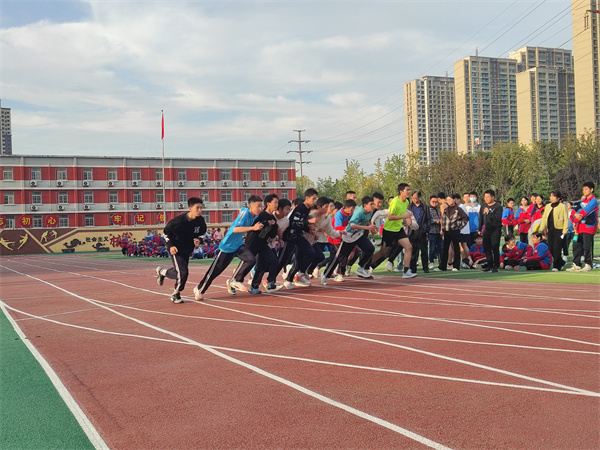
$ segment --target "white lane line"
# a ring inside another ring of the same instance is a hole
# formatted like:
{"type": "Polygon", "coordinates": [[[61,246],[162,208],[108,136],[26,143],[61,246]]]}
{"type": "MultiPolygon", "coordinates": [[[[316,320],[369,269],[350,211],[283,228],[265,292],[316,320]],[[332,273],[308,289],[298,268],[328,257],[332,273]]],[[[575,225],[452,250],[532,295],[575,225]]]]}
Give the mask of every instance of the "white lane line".
{"type": "Polygon", "coordinates": [[[250,370],[282,384],[320,401],[395,432],[406,437],[429,447],[436,449],[450,449],[443,445],[418,434],[387,421],[320,394],[291,381],[266,371],[260,368],[230,356],[209,346],[193,340],[168,330],[166,330],[143,321],[129,316],[99,303],[92,299],[86,298],[51,283],[30,275],[21,273],[13,269],[9,269],[16,273],[48,285],[56,289],[71,295],[82,300],[98,306],[119,316],[154,330],[171,336],[196,346],[214,355],[250,370]]]}
{"type": "Polygon", "coordinates": [[[11,324],[21,340],[26,345],[28,349],[40,365],[77,421],[95,449],[102,450],[109,450],[108,446],[83,411],[76,402],[50,365],[25,335],[19,326],[8,312],[4,303],[0,299],[0,308],[11,324]]]}
{"type": "MultiPolygon", "coordinates": [[[[600,395],[592,395],[568,390],[547,388],[534,386],[522,385],[471,379],[453,377],[385,368],[327,361],[301,357],[252,351],[226,347],[208,345],[208,347],[218,350],[272,358],[298,361],[347,368],[389,373],[456,382],[503,387],[575,395],[579,395],[596,397],[600,395]]],[[[20,314],[26,315],[36,320],[46,321],[58,325],[82,330],[90,332],[155,341],[170,343],[174,343],[180,345],[192,345],[191,343],[184,341],[172,339],[160,338],[150,336],[119,332],[87,327],[54,320],[43,316],[39,316],[11,307],[0,300],[0,304],[7,309],[20,314]]],[[[120,305],[112,305],[118,307],[120,305]]]]}

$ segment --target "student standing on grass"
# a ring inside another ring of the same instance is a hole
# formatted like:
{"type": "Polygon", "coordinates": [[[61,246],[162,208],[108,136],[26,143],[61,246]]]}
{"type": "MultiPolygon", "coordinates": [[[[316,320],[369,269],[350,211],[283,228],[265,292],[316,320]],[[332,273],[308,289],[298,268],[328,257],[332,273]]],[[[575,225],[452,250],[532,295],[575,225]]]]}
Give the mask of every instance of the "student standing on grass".
{"type": "Polygon", "coordinates": [[[520,205],[517,211],[515,219],[518,226],[519,237],[521,242],[527,244],[528,242],[528,233],[531,223],[531,216],[529,212],[528,213],[529,208],[528,201],[526,197],[522,197],[520,201],[520,205]]]}
{"type": "Polygon", "coordinates": [[[575,233],[573,239],[573,266],[566,270],[571,272],[578,271],[591,271],[593,266],[593,251],[594,237],[598,228],[598,203],[594,193],[595,186],[593,182],[588,182],[583,185],[583,196],[580,202],[579,208],[571,210],[571,217],[575,233]],[[582,256],[584,259],[584,266],[581,262],[582,256]]]}
{"type": "Polygon", "coordinates": [[[565,239],[568,232],[568,212],[564,203],[562,203],[562,194],[557,190],[550,192],[550,203],[546,205],[540,226],[540,231],[547,231],[548,246],[553,259],[553,267],[552,271],[560,271],[562,267],[566,264],[562,257],[561,253],[563,245],[563,239],[565,239]]]}
{"type": "Polygon", "coordinates": [[[252,194],[248,200],[248,207],[242,209],[234,221],[220,244],[220,251],[218,255],[214,260],[201,282],[194,288],[194,292],[196,300],[202,300],[204,294],[214,280],[226,269],[236,255],[242,262],[235,271],[232,279],[227,280],[226,285],[230,294],[235,295],[237,290],[244,291],[248,291],[243,282],[245,277],[255,264],[256,260],[254,253],[244,244],[243,239],[245,233],[252,231],[259,231],[265,226],[261,223],[255,222],[263,207],[263,201],[261,197],[252,194]]]}
{"type": "Polygon", "coordinates": [[[451,245],[454,250],[452,258],[453,262],[452,271],[456,272],[460,270],[460,231],[469,221],[468,215],[460,207],[460,195],[455,194],[446,196],[446,207],[442,215],[443,247],[443,251],[439,266],[433,271],[446,271],[451,245]]]}
{"type": "Polygon", "coordinates": [[[174,279],[175,281],[174,291],[171,298],[174,303],[183,303],[180,293],[184,290],[189,273],[188,266],[190,257],[194,250],[194,240],[199,238],[206,233],[207,227],[204,218],[202,217],[203,199],[196,197],[191,197],[188,201],[188,205],[189,209],[188,213],[179,215],[167,223],[164,229],[164,235],[168,251],[172,259],[173,267],[165,269],[160,266],[156,268],[157,280],[158,285],[162,286],[165,278],[174,279]]]}
{"type": "Polygon", "coordinates": [[[499,255],[500,251],[500,243],[502,224],[502,206],[495,201],[495,191],[491,189],[485,191],[484,196],[485,205],[482,206],[480,213],[480,226],[479,230],[483,238],[483,243],[486,255],[487,265],[482,271],[487,272],[498,272],[500,261],[499,255]]]}
{"type": "Polygon", "coordinates": [[[427,238],[429,231],[430,218],[429,213],[429,205],[422,204],[420,191],[416,190],[412,195],[412,201],[407,209],[412,212],[413,218],[419,225],[419,229],[410,231],[409,239],[412,247],[412,253],[410,265],[410,269],[413,273],[417,273],[417,264],[420,253],[421,257],[422,267],[424,273],[429,273],[428,245],[427,238]]]}
{"type": "Polygon", "coordinates": [[[469,217],[470,241],[469,240],[470,245],[473,245],[478,234],[479,214],[481,206],[478,202],[477,192],[473,191],[469,193],[469,202],[467,206],[467,213],[469,217]]]}

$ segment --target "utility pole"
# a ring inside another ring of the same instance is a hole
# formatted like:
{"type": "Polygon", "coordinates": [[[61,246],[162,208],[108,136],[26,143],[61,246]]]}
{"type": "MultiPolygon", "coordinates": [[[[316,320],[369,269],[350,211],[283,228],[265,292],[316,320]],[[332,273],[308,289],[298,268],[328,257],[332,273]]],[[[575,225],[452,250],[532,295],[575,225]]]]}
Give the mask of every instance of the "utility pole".
{"type": "Polygon", "coordinates": [[[301,144],[304,143],[308,143],[311,141],[309,140],[302,140],[301,137],[301,133],[305,131],[306,130],[293,130],[294,132],[298,132],[298,140],[292,140],[288,141],[288,143],[295,142],[297,142],[299,146],[299,150],[289,151],[286,153],[298,153],[299,157],[299,161],[297,162],[300,166],[300,177],[304,176],[303,175],[303,164],[309,164],[312,162],[310,161],[303,161],[302,158],[302,154],[305,153],[312,153],[312,151],[303,151],[302,148],[301,144]]]}

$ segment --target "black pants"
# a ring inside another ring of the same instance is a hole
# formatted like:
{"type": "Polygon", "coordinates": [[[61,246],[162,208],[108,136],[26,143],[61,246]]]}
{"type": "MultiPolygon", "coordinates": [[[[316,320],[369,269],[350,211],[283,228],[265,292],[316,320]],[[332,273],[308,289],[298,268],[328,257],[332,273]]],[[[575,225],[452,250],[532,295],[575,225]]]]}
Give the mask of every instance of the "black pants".
{"type": "Polygon", "coordinates": [[[566,264],[565,263],[562,258],[562,251],[563,241],[561,238],[562,230],[553,228],[554,229],[548,229],[548,247],[553,259],[553,267],[559,269],[566,264]]]}
{"type": "MultiPolygon", "coordinates": [[[[256,257],[256,264],[251,286],[254,288],[259,288],[260,284],[265,273],[268,272],[267,281],[269,283],[275,283],[278,272],[279,262],[274,250],[270,248],[264,239],[255,239],[249,247],[256,257]]],[[[242,260],[239,265],[243,264],[242,260]]]]}
{"type": "Polygon", "coordinates": [[[326,247],[330,246],[332,245],[327,243],[321,242],[316,242],[313,246],[315,253],[313,260],[309,265],[307,269],[307,274],[311,274],[315,268],[319,268],[323,266],[325,259],[324,251],[326,247]]]}
{"type": "Polygon", "coordinates": [[[232,253],[228,253],[221,251],[214,260],[201,282],[197,286],[201,293],[205,293],[214,280],[226,269],[234,258],[236,255],[241,261],[241,263],[233,274],[233,279],[239,282],[243,282],[245,277],[256,263],[256,257],[248,248],[244,243],[239,249],[232,253]]]}
{"type": "Polygon", "coordinates": [[[528,244],[528,234],[526,231],[525,233],[520,233],[519,235],[520,237],[520,241],[523,243],[528,244]]]}
{"type": "Polygon", "coordinates": [[[344,268],[348,265],[348,258],[354,248],[356,247],[361,250],[361,255],[359,261],[359,267],[366,268],[370,261],[375,249],[372,243],[366,235],[362,235],[357,241],[350,243],[342,241],[335,258],[325,269],[324,273],[327,278],[331,277],[336,266],[339,264],[340,270],[339,268],[338,273],[343,273],[344,268]]]}
{"type": "Polygon", "coordinates": [[[567,256],[569,255],[569,247],[573,238],[574,234],[573,232],[568,232],[565,236],[563,240],[563,244],[562,249],[564,255],[567,256]]]}
{"type": "Polygon", "coordinates": [[[573,242],[573,263],[581,268],[585,264],[592,266],[593,261],[593,241],[594,235],[587,233],[581,233],[577,235],[577,240],[573,242]],[[582,255],[584,259],[584,263],[582,265],[581,261],[582,255]]]}
{"type": "Polygon", "coordinates": [[[528,260],[525,262],[521,261],[520,266],[524,266],[528,270],[547,270],[545,269],[544,269],[539,261],[532,260],[528,260]]]}
{"type": "Polygon", "coordinates": [[[500,247],[501,229],[488,229],[487,226],[483,233],[483,244],[486,255],[486,259],[488,262],[488,267],[493,268],[499,268],[500,252],[500,247]]]}
{"type": "Polygon", "coordinates": [[[460,230],[451,230],[449,231],[444,231],[443,238],[443,251],[441,260],[438,267],[442,270],[446,270],[449,253],[449,249],[452,244],[454,249],[454,253],[453,268],[460,269],[460,245],[459,240],[460,234],[460,230]]]}
{"type": "Polygon", "coordinates": [[[171,255],[173,266],[166,271],[166,278],[176,280],[175,283],[174,289],[176,292],[180,292],[184,290],[188,278],[189,272],[188,268],[189,258],[189,254],[176,253],[175,255],[171,255]]]}
{"type": "Polygon", "coordinates": [[[292,282],[295,274],[298,272],[305,273],[314,258],[315,252],[311,244],[302,236],[297,235],[290,238],[286,243],[280,255],[279,262],[279,271],[292,261],[294,253],[296,254],[295,263],[293,269],[289,271],[286,280],[292,282]]]}
{"type": "Polygon", "coordinates": [[[428,247],[427,234],[419,232],[421,230],[416,230],[409,237],[410,242],[412,246],[412,251],[410,265],[410,269],[413,273],[417,273],[417,265],[419,254],[420,252],[421,256],[422,268],[426,271],[428,271],[428,266],[429,262],[428,257],[428,247]]]}

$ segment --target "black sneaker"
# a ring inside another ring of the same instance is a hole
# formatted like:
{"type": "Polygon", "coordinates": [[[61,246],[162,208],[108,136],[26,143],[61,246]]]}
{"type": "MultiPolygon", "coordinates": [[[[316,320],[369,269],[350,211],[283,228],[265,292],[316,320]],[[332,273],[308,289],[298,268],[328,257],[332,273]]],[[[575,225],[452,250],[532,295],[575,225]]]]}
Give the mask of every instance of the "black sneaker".
{"type": "Polygon", "coordinates": [[[483,272],[492,272],[492,269],[490,267],[486,267],[481,270],[483,272]]]}
{"type": "Polygon", "coordinates": [[[499,273],[498,268],[495,267],[491,269],[492,274],[493,273],[498,273],[498,271],[499,273]]]}
{"type": "Polygon", "coordinates": [[[183,300],[179,292],[174,292],[171,297],[172,302],[177,304],[182,303],[183,303],[183,300]]]}
{"type": "Polygon", "coordinates": [[[159,266],[156,268],[157,280],[157,284],[161,287],[164,283],[165,276],[161,274],[161,272],[163,269],[163,268],[159,266]]]}

